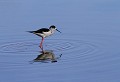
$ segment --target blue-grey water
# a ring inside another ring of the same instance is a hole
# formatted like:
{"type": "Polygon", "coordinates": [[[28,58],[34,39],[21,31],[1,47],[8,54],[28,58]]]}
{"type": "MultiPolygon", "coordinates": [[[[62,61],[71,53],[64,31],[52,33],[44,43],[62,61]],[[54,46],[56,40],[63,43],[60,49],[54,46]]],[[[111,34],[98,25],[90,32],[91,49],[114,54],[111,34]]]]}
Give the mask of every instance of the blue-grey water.
{"type": "Polygon", "coordinates": [[[49,0],[51,1],[43,0],[0,0],[0,82],[120,82],[120,0],[58,0],[49,0]],[[51,25],[55,25],[62,33],[57,32],[52,36],[45,39],[44,46],[44,50],[52,50],[56,57],[58,57],[62,54],[61,58],[57,59],[57,62],[51,63],[50,61],[44,62],[32,62],[40,53],[39,45],[41,38],[34,35],[26,32],[27,31],[36,30],[42,27],[48,27],[51,25]]]}

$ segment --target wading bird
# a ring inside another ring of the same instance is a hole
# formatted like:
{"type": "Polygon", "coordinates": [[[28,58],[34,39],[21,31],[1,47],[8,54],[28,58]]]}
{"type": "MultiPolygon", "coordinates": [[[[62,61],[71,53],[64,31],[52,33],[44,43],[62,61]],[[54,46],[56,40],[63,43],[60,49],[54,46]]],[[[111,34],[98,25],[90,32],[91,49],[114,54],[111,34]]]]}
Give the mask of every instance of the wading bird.
{"type": "Polygon", "coordinates": [[[45,38],[55,33],[55,31],[57,31],[61,33],[54,25],[50,26],[49,29],[47,28],[42,28],[38,30],[34,31],[29,31],[27,32],[32,33],[41,37],[42,37],[42,39],[39,46],[42,50],[43,52],[43,44],[44,38],[45,38]]]}

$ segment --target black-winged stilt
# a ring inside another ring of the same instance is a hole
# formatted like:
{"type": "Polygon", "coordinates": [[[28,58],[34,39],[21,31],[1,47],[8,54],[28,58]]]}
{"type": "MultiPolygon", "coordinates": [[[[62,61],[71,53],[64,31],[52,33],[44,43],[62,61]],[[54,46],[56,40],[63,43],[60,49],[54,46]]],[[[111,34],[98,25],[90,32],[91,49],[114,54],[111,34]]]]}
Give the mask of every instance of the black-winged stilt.
{"type": "Polygon", "coordinates": [[[47,28],[42,28],[38,30],[34,31],[27,31],[30,33],[36,34],[37,35],[41,37],[42,37],[42,39],[39,46],[42,50],[43,52],[43,44],[42,46],[44,39],[45,38],[53,34],[54,34],[55,31],[57,31],[61,33],[54,25],[50,26],[49,29],[47,28]]]}

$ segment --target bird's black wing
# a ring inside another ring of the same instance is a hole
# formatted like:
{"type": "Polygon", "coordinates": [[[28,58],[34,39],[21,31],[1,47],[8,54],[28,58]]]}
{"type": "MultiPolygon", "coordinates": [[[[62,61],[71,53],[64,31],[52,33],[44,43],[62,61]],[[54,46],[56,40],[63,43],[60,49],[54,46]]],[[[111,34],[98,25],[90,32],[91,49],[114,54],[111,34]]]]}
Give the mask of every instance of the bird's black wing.
{"type": "Polygon", "coordinates": [[[50,30],[46,28],[41,28],[41,29],[34,31],[29,31],[27,32],[34,33],[39,33],[48,32],[50,30]]]}
{"type": "Polygon", "coordinates": [[[50,30],[46,28],[42,28],[36,31],[33,32],[38,33],[48,32],[50,30]]]}

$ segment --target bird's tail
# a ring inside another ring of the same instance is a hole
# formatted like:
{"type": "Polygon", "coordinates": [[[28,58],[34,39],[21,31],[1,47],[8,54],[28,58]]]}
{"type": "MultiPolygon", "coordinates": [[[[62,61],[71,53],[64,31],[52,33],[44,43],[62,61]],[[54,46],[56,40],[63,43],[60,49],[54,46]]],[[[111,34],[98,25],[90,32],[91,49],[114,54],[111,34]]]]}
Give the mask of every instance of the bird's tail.
{"type": "Polygon", "coordinates": [[[34,31],[28,31],[26,32],[32,33],[36,32],[34,31]]]}

